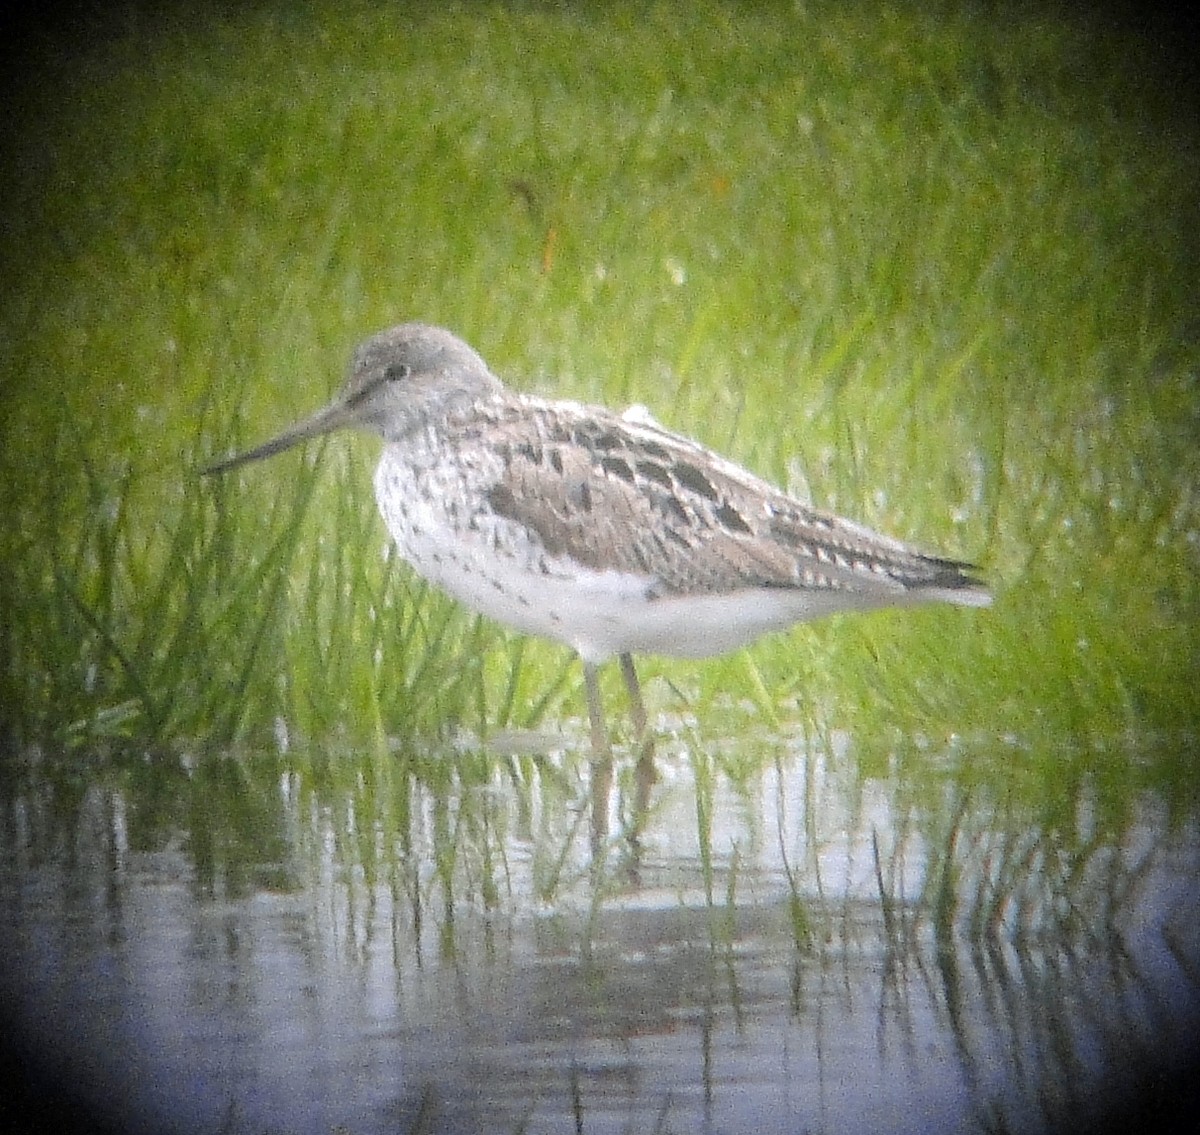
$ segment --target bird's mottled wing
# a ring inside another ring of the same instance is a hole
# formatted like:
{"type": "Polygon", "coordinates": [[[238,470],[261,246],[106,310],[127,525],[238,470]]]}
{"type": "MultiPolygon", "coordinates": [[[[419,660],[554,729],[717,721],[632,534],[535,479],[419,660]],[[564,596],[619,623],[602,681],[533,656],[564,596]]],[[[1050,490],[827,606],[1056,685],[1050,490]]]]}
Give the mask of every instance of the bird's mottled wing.
{"type": "Polygon", "coordinates": [[[652,594],[719,594],[754,588],[850,589],[900,593],[911,587],[964,587],[972,582],[955,562],[925,557],[902,544],[806,506],[691,441],[656,426],[595,408],[529,400],[521,412],[497,416],[486,430],[486,443],[500,459],[501,473],[488,492],[488,504],[496,512],[535,533],[550,556],[565,556],[595,570],[611,569],[650,577],[652,594]]]}

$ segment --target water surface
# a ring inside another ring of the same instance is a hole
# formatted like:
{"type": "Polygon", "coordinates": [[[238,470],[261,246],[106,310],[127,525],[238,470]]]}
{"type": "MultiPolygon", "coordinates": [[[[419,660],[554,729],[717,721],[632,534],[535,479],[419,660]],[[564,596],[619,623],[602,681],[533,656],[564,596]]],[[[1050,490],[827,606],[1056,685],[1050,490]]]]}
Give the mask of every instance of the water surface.
{"type": "MultiPolygon", "coordinates": [[[[636,875],[617,835],[599,865],[589,852],[588,769],[572,747],[538,756],[500,756],[462,747],[435,753],[247,754],[186,761],[118,753],[84,776],[69,761],[13,761],[0,787],[0,969],[10,1044],[46,1104],[72,1099],[89,1121],[132,1132],[617,1132],[1058,1131],[1086,1129],[1150,1105],[1172,1105],[1200,1034],[1197,821],[1173,788],[1144,773],[1155,761],[1129,753],[1068,755],[1057,795],[1037,784],[1032,754],[1012,745],[860,753],[843,738],[811,746],[789,737],[704,745],[685,733],[665,741],[636,875]],[[1100,774],[1123,767],[1116,790],[1100,774]]],[[[626,805],[610,802],[615,833],[626,805]]]]}

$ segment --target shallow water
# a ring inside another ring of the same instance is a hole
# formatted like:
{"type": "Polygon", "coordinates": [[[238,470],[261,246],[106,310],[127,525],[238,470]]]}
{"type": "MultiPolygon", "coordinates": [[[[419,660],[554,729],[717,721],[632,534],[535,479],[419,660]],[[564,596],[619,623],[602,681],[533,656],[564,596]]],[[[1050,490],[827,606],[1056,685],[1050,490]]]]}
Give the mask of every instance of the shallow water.
{"type": "Polygon", "coordinates": [[[507,759],[465,750],[423,755],[293,754],[214,758],[188,765],[142,758],[111,761],[90,777],[41,759],[5,771],[0,802],[0,956],[7,1034],[42,1100],[74,1099],[87,1121],[144,1132],[618,1132],[1051,1131],[1080,1129],[1148,1103],[1170,1103],[1200,1037],[1197,819],[1153,784],[1108,795],[1088,760],[1060,800],[1013,788],[1022,753],[967,750],[857,758],[843,739],[815,752],[788,738],[707,746],[675,738],[664,745],[635,880],[619,837],[600,866],[588,851],[587,764],[566,753],[507,759]]]}

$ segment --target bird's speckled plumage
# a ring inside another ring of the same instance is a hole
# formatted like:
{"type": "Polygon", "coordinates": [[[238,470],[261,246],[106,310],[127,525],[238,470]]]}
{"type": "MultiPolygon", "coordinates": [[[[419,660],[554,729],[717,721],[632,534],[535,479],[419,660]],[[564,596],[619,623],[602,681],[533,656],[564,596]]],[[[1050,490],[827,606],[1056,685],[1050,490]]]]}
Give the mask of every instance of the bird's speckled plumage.
{"type": "Polygon", "coordinates": [[[261,447],[212,467],[213,473],[276,453],[302,440],[347,425],[380,433],[385,443],[374,483],[379,507],[401,555],[421,574],[476,610],[522,631],[566,642],[592,665],[612,656],[643,652],[702,657],[744,645],[764,633],[829,613],[932,601],[979,606],[991,600],[970,565],[931,555],[800,501],[687,438],[671,433],[642,415],[527,396],[508,390],[471,348],[444,329],[406,323],[373,337],[357,350],[345,386],[329,407],[261,447]]]}

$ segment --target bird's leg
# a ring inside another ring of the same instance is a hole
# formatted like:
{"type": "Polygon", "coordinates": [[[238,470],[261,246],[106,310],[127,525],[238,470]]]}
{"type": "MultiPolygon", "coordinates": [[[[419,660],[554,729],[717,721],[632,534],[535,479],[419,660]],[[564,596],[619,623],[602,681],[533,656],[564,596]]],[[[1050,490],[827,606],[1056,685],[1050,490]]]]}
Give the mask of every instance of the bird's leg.
{"type": "Polygon", "coordinates": [[[608,813],[613,774],[613,756],[605,722],[597,669],[595,665],[585,660],[583,664],[583,670],[588,709],[592,751],[591,778],[592,800],[592,831],[591,836],[593,856],[598,856],[608,836],[608,813]]]}
{"type": "Polygon", "coordinates": [[[640,685],[633,659],[629,653],[622,653],[619,658],[621,671],[628,693],[631,705],[631,715],[637,736],[638,746],[638,757],[635,771],[634,832],[635,841],[648,812],[651,791],[656,779],[654,763],[654,739],[648,728],[648,722],[640,685]]]}
{"type": "Polygon", "coordinates": [[[639,681],[631,653],[622,653],[619,657],[621,672],[629,695],[631,706],[631,714],[639,742],[645,739],[648,722],[639,681]]]}

